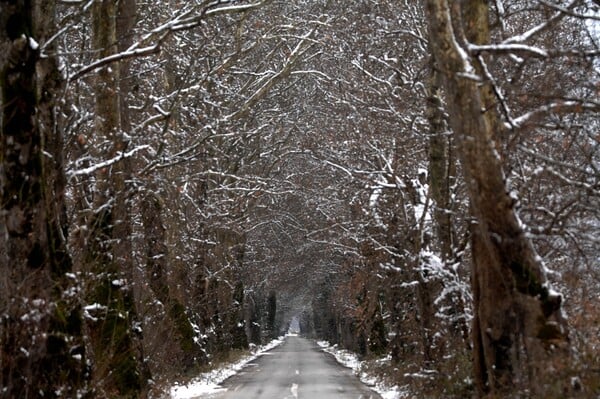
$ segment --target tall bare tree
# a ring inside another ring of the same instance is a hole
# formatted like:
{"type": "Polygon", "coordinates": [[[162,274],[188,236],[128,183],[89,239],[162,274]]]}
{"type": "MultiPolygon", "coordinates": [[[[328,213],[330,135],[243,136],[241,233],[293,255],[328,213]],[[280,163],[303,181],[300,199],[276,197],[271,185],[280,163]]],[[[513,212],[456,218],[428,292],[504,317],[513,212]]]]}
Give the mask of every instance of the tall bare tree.
{"type": "Polygon", "coordinates": [[[66,247],[67,234],[64,197],[65,187],[63,163],[62,133],[57,123],[56,108],[64,81],[58,70],[54,44],[48,42],[55,30],[55,2],[1,1],[0,6],[0,103],[1,139],[0,214],[0,269],[2,273],[0,310],[3,314],[0,326],[1,397],[14,398],[77,396],[84,394],[85,356],[82,341],[82,314],[76,300],[71,260],[66,247]]]}
{"type": "Polygon", "coordinates": [[[548,369],[557,355],[550,349],[556,346],[564,347],[566,343],[566,327],[561,316],[561,297],[553,292],[548,285],[543,266],[523,228],[515,210],[515,199],[509,195],[501,163],[494,146],[501,124],[496,108],[491,105],[491,82],[481,85],[483,69],[477,59],[469,55],[467,38],[477,43],[489,40],[488,3],[478,0],[451,3],[443,0],[429,0],[426,5],[429,24],[430,44],[437,63],[436,67],[442,74],[451,125],[455,135],[473,212],[476,220],[472,227],[474,317],[473,336],[476,383],[480,394],[504,395],[522,387],[528,378],[532,389],[547,389],[542,380],[549,381],[548,369]]]}
{"type": "MultiPolygon", "coordinates": [[[[88,300],[93,308],[88,309],[92,317],[87,318],[93,358],[93,378],[98,394],[123,397],[136,397],[144,392],[148,377],[136,330],[133,325],[136,318],[136,310],[131,283],[131,242],[127,200],[128,192],[126,182],[128,173],[127,164],[117,163],[96,171],[93,214],[90,220],[90,235],[84,261],[92,274],[93,279],[88,300]]],[[[95,103],[95,132],[98,145],[99,158],[112,158],[125,151],[127,146],[126,134],[122,129],[121,101],[125,98],[120,95],[120,64],[110,64],[98,69],[94,87],[95,103]]],[[[92,4],[92,47],[99,59],[118,53],[117,26],[119,0],[97,0],[92,4]]],[[[120,21],[130,25],[129,17],[120,21]]],[[[132,12],[127,9],[121,13],[132,12]]]]}

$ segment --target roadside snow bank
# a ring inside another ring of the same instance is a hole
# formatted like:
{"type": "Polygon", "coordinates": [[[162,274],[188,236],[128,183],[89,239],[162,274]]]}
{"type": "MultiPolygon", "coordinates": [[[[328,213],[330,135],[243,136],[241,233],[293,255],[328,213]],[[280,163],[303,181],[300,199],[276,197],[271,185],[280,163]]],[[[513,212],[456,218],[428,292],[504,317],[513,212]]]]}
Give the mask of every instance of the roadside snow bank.
{"type": "Polygon", "coordinates": [[[408,393],[402,390],[397,386],[388,386],[374,376],[368,374],[362,370],[365,361],[360,361],[356,354],[347,350],[341,349],[336,345],[331,346],[329,342],[325,341],[317,341],[317,344],[321,347],[323,351],[334,356],[337,361],[342,365],[353,370],[353,371],[360,379],[364,383],[380,395],[384,399],[399,399],[408,397],[408,393]]]}
{"type": "Polygon", "coordinates": [[[264,353],[278,346],[285,340],[283,336],[263,346],[256,347],[250,355],[245,356],[235,363],[225,365],[219,368],[206,373],[202,373],[187,385],[174,385],[170,390],[170,399],[189,399],[203,395],[221,392],[225,390],[221,385],[225,380],[239,372],[249,362],[253,361],[264,353]]]}

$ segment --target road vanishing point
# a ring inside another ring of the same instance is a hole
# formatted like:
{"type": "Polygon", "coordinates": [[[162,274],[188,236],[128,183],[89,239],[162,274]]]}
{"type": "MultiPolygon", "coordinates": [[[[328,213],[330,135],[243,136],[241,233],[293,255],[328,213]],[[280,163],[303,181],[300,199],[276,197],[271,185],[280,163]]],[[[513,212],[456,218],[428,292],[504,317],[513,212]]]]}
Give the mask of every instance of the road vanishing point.
{"type": "Polygon", "coordinates": [[[237,374],[227,380],[222,384],[226,390],[220,393],[197,397],[204,399],[344,399],[381,399],[380,395],[371,390],[354,375],[351,370],[340,365],[331,355],[324,352],[311,340],[295,336],[288,336],[282,344],[249,363],[237,374]]]}

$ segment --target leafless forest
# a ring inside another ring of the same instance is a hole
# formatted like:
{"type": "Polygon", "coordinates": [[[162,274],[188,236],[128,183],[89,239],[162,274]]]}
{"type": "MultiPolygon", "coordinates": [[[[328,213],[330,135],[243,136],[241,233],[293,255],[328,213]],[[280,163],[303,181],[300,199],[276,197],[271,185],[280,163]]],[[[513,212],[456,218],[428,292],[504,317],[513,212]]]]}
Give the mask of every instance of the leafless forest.
{"type": "Polygon", "coordinates": [[[337,343],[371,361],[372,372],[422,398],[598,398],[600,387],[600,2],[591,0],[0,0],[0,398],[162,398],[169,384],[188,379],[286,331],[295,316],[304,335],[337,343]]]}

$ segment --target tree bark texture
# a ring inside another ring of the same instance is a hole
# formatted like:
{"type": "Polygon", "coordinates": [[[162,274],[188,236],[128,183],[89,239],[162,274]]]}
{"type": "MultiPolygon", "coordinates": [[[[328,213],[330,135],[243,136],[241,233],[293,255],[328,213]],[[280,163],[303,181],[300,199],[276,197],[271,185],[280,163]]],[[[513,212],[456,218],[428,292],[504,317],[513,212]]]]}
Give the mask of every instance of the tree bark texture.
{"type": "Polygon", "coordinates": [[[2,297],[0,304],[3,313],[0,328],[1,353],[0,397],[13,398],[84,396],[85,357],[82,341],[82,328],[81,310],[68,292],[72,290],[74,281],[70,273],[72,264],[66,249],[66,230],[64,200],[64,180],[62,158],[62,137],[54,116],[57,93],[62,84],[54,57],[40,57],[39,45],[52,35],[54,24],[55,1],[35,2],[21,0],[17,1],[0,1],[0,86],[1,156],[0,195],[1,199],[0,220],[0,267],[3,277],[1,285],[2,297]]]}
{"type": "Polygon", "coordinates": [[[494,147],[493,139],[499,127],[493,115],[487,114],[486,94],[480,88],[480,78],[471,58],[460,44],[465,42],[463,26],[468,26],[471,31],[487,31],[487,18],[480,18],[481,14],[472,8],[480,7],[482,11],[488,12],[486,2],[478,1],[451,2],[443,0],[427,0],[430,44],[439,69],[443,74],[451,126],[455,135],[471,203],[477,222],[473,226],[473,264],[472,281],[474,296],[474,326],[473,331],[475,374],[480,395],[503,395],[527,386],[544,391],[544,381],[549,381],[548,369],[552,370],[550,362],[553,358],[551,348],[565,341],[566,335],[560,312],[561,298],[549,289],[541,262],[525,234],[515,211],[515,200],[508,194],[499,157],[494,147]],[[470,19],[461,21],[461,15],[470,19]]]}

